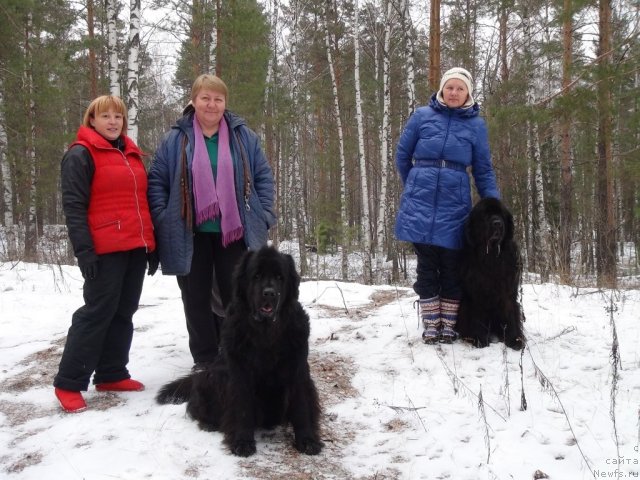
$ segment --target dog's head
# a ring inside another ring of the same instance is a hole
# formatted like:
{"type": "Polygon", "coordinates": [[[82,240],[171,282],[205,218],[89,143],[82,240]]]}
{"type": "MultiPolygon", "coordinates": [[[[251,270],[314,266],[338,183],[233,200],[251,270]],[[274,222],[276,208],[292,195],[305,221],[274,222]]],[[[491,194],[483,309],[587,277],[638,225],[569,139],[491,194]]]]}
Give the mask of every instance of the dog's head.
{"type": "Polygon", "coordinates": [[[234,302],[240,302],[248,308],[256,321],[275,321],[283,308],[298,299],[300,278],[296,270],[293,258],[289,255],[278,252],[274,247],[264,247],[259,250],[246,252],[235,270],[233,281],[233,290],[234,302]]]}
{"type": "Polygon", "coordinates": [[[493,198],[485,198],[478,202],[471,211],[465,225],[465,240],[468,245],[473,248],[477,248],[486,249],[486,252],[495,251],[499,253],[505,242],[513,240],[513,216],[500,200],[493,198]]]}

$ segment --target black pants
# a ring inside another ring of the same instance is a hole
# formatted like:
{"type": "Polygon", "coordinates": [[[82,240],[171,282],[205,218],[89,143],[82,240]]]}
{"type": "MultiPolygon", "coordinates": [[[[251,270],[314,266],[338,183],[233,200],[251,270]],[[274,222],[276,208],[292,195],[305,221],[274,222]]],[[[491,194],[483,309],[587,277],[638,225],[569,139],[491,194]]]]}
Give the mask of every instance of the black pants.
{"type": "Polygon", "coordinates": [[[442,298],[453,300],[459,300],[461,297],[461,291],[459,271],[460,251],[432,245],[414,243],[414,248],[417,255],[417,279],[413,286],[415,291],[421,299],[428,299],[439,295],[442,298]]]}
{"type": "Polygon", "coordinates": [[[222,303],[222,307],[226,309],[231,299],[231,281],[233,270],[246,249],[243,238],[226,246],[222,247],[222,234],[215,233],[196,232],[194,236],[194,247],[190,273],[184,276],[178,276],[177,279],[181,292],[189,338],[189,346],[191,354],[195,363],[213,361],[218,353],[222,317],[214,313],[212,306],[212,293],[214,272],[222,303]]]}
{"type": "Polygon", "coordinates": [[[95,279],[85,280],[83,288],[84,305],[74,312],[60,364],[58,373],[54,379],[54,386],[62,389],[74,391],[84,391],[88,389],[91,374],[95,371],[94,384],[117,381],[130,378],[127,368],[133,333],[132,317],[138,308],[146,266],[146,253],[144,247],[128,251],[99,255],[98,273],[95,279]]]}

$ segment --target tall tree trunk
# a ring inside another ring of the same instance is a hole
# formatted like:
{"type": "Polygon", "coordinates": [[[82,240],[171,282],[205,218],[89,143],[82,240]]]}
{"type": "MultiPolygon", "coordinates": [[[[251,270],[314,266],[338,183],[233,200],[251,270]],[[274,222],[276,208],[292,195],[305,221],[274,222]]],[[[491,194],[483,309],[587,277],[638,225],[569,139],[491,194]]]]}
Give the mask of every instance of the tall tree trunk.
{"type": "Polygon", "coordinates": [[[278,46],[277,42],[278,36],[279,7],[278,0],[272,0],[268,2],[269,8],[270,25],[269,46],[271,54],[268,60],[264,94],[263,121],[260,133],[263,143],[266,143],[268,149],[271,143],[267,141],[267,129],[273,133],[273,128],[267,126],[267,119],[270,117],[269,112],[269,107],[270,97],[273,93],[274,88],[275,70],[277,63],[277,50],[278,46]]]}
{"type": "Polygon", "coordinates": [[[218,53],[218,30],[220,10],[221,4],[220,0],[214,0],[215,4],[214,11],[211,16],[212,20],[212,24],[209,33],[209,72],[218,75],[220,74],[219,70],[218,53]]]}
{"type": "MultiPolygon", "coordinates": [[[[3,217],[4,233],[6,245],[6,260],[16,260],[18,257],[18,245],[14,218],[13,191],[13,184],[11,172],[11,167],[6,148],[7,146],[7,137],[5,127],[6,124],[3,110],[0,106],[0,166],[2,174],[3,188],[3,201],[4,213],[3,217]]],[[[0,81],[0,105],[4,105],[2,93],[2,86],[0,81]]]]}
{"type": "Polygon", "coordinates": [[[599,0],[599,44],[598,113],[598,183],[597,190],[598,206],[596,260],[597,258],[597,282],[600,287],[615,288],[616,284],[615,218],[614,209],[615,198],[613,184],[612,125],[611,100],[611,91],[608,77],[610,73],[611,57],[611,7],[610,0],[599,0]]]}
{"type": "Polygon", "coordinates": [[[138,143],[138,90],[139,64],[138,60],[140,45],[140,26],[141,0],[131,0],[130,5],[129,51],[127,77],[127,95],[128,117],[128,135],[134,142],[138,143]]]}
{"type": "Polygon", "coordinates": [[[372,281],[371,248],[372,241],[371,236],[371,224],[369,204],[370,199],[369,197],[368,178],[365,154],[364,139],[364,133],[360,75],[360,55],[359,26],[359,1],[355,0],[353,33],[354,39],[354,81],[358,147],[358,163],[360,171],[361,198],[362,208],[362,219],[361,223],[364,246],[364,282],[369,285],[372,281]]]}
{"type": "Polygon", "coordinates": [[[202,60],[201,51],[203,30],[202,26],[203,22],[203,12],[202,3],[207,0],[192,0],[191,10],[190,39],[192,55],[192,76],[195,80],[202,72],[202,60]]]}
{"type": "MultiPolygon", "coordinates": [[[[292,121],[292,143],[290,151],[291,158],[293,187],[294,199],[292,205],[295,211],[293,232],[297,235],[300,258],[300,275],[305,275],[307,271],[306,240],[306,231],[307,223],[303,183],[303,168],[300,156],[300,135],[298,121],[292,121]]],[[[291,92],[293,107],[293,116],[299,116],[299,84],[300,68],[298,55],[299,51],[299,28],[300,4],[299,0],[292,0],[291,5],[294,18],[291,35],[291,65],[292,71],[291,92]]]]}
{"type": "Polygon", "coordinates": [[[117,11],[116,4],[117,0],[106,0],[107,14],[108,40],[109,66],[110,94],[114,96],[121,96],[120,84],[118,70],[117,28],[117,11]]]}
{"type": "Polygon", "coordinates": [[[340,174],[340,204],[342,237],[341,274],[344,281],[348,280],[348,257],[349,253],[348,222],[346,206],[346,171],[344,147],[344,135],[342,126],[338,87],[338,83],[331,48],[331,43],[328,25],[331,0],[325,0],[324,11],[324,30],[326,54],[331,78],[334,103],[334,114],[338,136],[339,152],[340,174]]]}
{"type": "Polygon", "coordinates": [[[92,99],[96,98],[98,95],[98,87],[97,82],[98,74],[98,70],[94,45],[95,36],[94,31],[94,4],[93,0],[87,0],[87,22],[89,45],[88,53],[89,61],[89,72],[90,86],[89,84],[90,95],[92,99]]]}
{"type": "Polygon", "coordinates": [[[15,226],[14,223],[14,204],[13,200],[14,194],[12,170],[9,157],[7,154],[8,140],[6,126],[4,88],[1,75],[0,78],[0,166],[2,174],[3,205],[4,211],[3,217],[4,233],[6,244],[6,259],[15,261],[18,257],[18,246],[15,226]]]}
{"type": "Polygon", "coordinates": [[[386,258],[385,252],[386,244],[386,227],[388,220],[388,180],[391,153],[390,110],[391,106],[390,83],[390,55],[392,0],[386,0],[386,9],[384,25],[384,41],[382,55],[383,83],[383,100],[382,123],[380,135],[381,142],[380,151],[380,183],[378,217],[377,229],[376,262],[376,274],[379,279],[383,271],[383,264],[386,258]]]}
{"type": "Polygon", "coordinates": [[[6,125],[4,89],[2,79],[0,76],[0,165],[2,174],[3,188],[3,204],[4,208],[3,223],[6,227],[12,227],[14,223],[13,187],[10,162],[7,153],[8,140],[7,136],[6,125]]]}
{"type": "Polygon", "coordinates": [[[405,50],[403,55],[406,74],[407,102],[407,118],[413,114],[416,105],[415,82],[414,54],[413,31],[411,18],[409,10],[408,0],[400,0],[401,23],[404,39],[405,50]]]}
{"type": "Polygon", "coordinates": [[[508,82],[509,78],[508,49],[507,43],[508,37],[508,21],[509,15],[508,0],[503,0],[500,5],[499,22],[499,44],[500,68],[501,72],[500,77],[502,82],[504,83],[508,82]]]}
{"type": "MultiPolygon", "coordinates": [[[[561,119],[561,181],[560,214],[559,261],[560,278],[563,283],[569,283],[571,276],[572,213],[572,199],[573,165],[571,151],[571,116],[568,111],[561,119]]],[[[563,60],[562,85],[565,96],[569,96],[569,86],[571,82],[572,52],[572,0],[564,0],[563,11],[563,60]]]]}
{"type": "MultiPolygon", "coordinates": [[[[265,146],[266,154],[273,168],[276,186],[279,186],[281,173],[281,158],[277,151],[276,147],[278,140],[277,130],[272,120],[276,118],[277,114],[277,108],[275,100],[275,88],[277,84],[276,74],[279,22],[279,4],[278,0],[272,0],[270,10],[270,32],[269,41],[271,54],[268,61],[266,81],[265,82],[263,120],[262,126],[260,129],[260,134],[265,146]]],[[[276,243],[279,238],[279,222],[273,227],[271,236],[276,243]]],[[[282,195],[278,195],[275,201],[279,203],[285,196],[282,195]]]]}
{"type": "Polygon", "coordinates": [[[430,17],[429,51],[429,83],[430,91],[433,92],[437,91],[441,74],[440,73],[440,54],[441,50],[440,29],[440,0],[431,0],[430,17]]]}
{"type": "Polygon", "coordinates": [[[25,159],[29,169],[26,179],[25,192],[28,198],[25,227],[25,260],[37,262],[38,222],[36,206],[37,178],[37,167],[35,151],[35,137],[36,131],[35,122],[36,114],[35,109],[33,75],[33,59],[31,47],[31,42],[35,35],[33,31],[33,22],[32,13],[28,12],[26,21],[24,51],[25,61],[23,75],[23,90],[25,97],[25,116],[27,120],[25,136],[25,159]]]}
{"type": "MultiPolygon", "coordinates": [[[[549,247],[550,231],[545,206],[545,196],[538,128],[538,124],[536,118],[527,118],[527,140],[528,156],[531,167],[530,175],[533,175],[533,187],[530,191],[533,195],[533,222],[531,222],[532,236],[534,246],[533,250],[536,256],[535,263],[542,282],[548,281],[549,273],[549,258],[550,254],[549,247]]],[[[533,53],[533,37],[531,25],[531,17],[527,8],[523,16],[523,33],[526,44],[525,64],[527,79],[527,104],[533,113],[536,104],[534,70],[532,58],[533,53]]]]}

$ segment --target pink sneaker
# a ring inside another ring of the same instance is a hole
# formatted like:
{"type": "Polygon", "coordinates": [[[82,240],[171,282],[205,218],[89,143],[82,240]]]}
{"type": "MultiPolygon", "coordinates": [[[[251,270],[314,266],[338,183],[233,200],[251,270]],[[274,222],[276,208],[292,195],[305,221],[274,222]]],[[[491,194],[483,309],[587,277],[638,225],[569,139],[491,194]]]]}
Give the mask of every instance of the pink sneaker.
{"type": "Polygon", "coordinates": [[[75,413],[80,412],[87,409],[86,403],[79,391],[71,391],[62,389],[55,387],[55,394],[60,403],[61,407],[68,413],[75,413]]]}
{"type": "Polygon", "coordinates": [[[95,386],[97,391],[112,391],[116,392],[135,391],[142,391],[145,389],[144,385],[140,382],[129,378],[114,382],[109,382],[97,384],[95,386]]]}

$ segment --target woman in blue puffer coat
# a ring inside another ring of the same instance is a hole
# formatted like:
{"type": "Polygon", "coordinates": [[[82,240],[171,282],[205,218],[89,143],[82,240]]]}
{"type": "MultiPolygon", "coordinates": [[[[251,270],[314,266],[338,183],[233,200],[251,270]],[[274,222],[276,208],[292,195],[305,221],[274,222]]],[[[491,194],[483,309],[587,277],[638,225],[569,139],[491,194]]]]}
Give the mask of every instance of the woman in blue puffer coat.
{"type": "Polygon", "coordinates": [[[397,239],[413,243],[417,256],[417,279],[413,288],[419,296],[420,313],[424,327],[422,338],[425,343],[450,342],[456,339],[455,326],[461,292],[458,272],[459,252],[462,246],[462,232],[465,219],[472,207],[470,185],[467,167],[471,168],[477,190],[482,198],[489,197],[500,198],[492,165],[486,124],[479,114],[481,109],[472,97],[473,85],[471,74],[463,68],[452,68],[443,75],[438,92],[432,96],[429,105],[417,109],[406,125],[397,147],[396,164],[404,186],[395,228],[397,239]]]}

